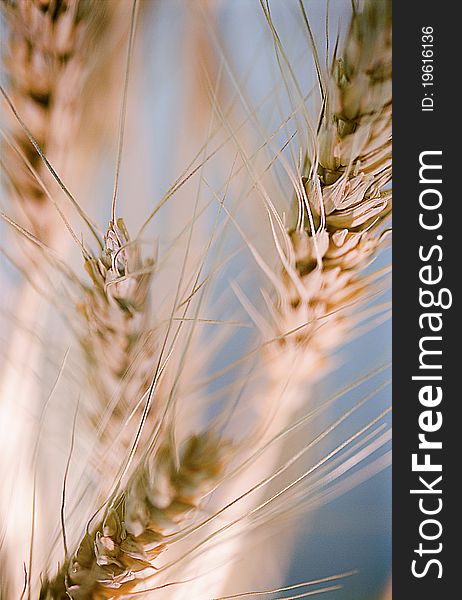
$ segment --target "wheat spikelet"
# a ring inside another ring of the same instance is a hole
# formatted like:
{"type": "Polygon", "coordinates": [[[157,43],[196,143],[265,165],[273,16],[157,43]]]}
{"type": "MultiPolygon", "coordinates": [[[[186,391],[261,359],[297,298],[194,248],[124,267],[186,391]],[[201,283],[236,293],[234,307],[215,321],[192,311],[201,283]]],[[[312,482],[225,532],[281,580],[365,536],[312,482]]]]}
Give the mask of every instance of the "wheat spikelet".
{"type": "Polygon", "coordinates": [[[229,445],[210,433],[191,436],[187,439],[180,454],[178,467],[175,462],[173,449],[168,442],[164,442],[152,458],[145,461],[138,467],[122,493],[115,499],[101,521],[91,532],[86,534],[72,558],[68,560],[54,579],[46,581],[42,587],[40,598],[44,600],[79,599],[108,599],[123,596],[129,592],[142,580],[152,574],[156,559],[166,548],[165,542],[197,508],[203,495],[210,489],[223,472],[229,445]]]}

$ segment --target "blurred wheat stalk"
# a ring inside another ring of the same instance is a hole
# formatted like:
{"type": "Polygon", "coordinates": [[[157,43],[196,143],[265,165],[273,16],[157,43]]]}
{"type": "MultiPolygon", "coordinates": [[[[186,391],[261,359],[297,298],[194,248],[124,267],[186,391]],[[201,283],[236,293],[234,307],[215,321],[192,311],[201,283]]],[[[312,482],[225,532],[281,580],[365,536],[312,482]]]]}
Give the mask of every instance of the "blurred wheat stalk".
{"type": "MultiPolygon", "coordinates": [[[[59,218],[48,197],[47,189],[54,180],[31,142],[31,136],[52,165],[56,165],[62,176],[67,154],[78,137],[82,116],[89,117],[85,112],[86,98],[96,93],[95,84],[98,78],[107,83],[101,66],[108,67],[108,52],[123,29],[119,20],[124,17],[120,2],[82,0],[56,1],[2,0],[2,10],[5,24],[8,28],[8,37],[2,46],[4,69],[8,76],[8,91],[10,99],[27,129],[8,110],[4,113],[9,119],[8,136],[3,139],[3,166],[11,185],[11,192],[19,203],[30,227],[40,238],[47,241],[58,226],[59,218]]],[[[111,102],[106,102],[106,110],[111,111],[111,102]]],[[[98,123],[94,120],[88,124],[93,128],[98,123]]]]}
{"type": "MultiPolygon", "coordinates": [[[[38,593],[45,600],[120,598],[136,594],[159,598],[167,585],[166,597],[173,598],[177,591],[167,587],[181,581],[185,558],[192,565],[213,557],[218,563],[214,576],[184,582],[187,598],[203,598],[225,593],[232,579],[231,566],[248,542],[251,522],[287,490],[280,488],[269,499],[260,492],[310,447],[297,451],[284,467],[278,466],[278,442],[292,427],[309,389],[329,368],[330,356],[371,312],[365,309],[371,296],[382,291],[381,272],[363,272],[386,240],[386,224],[391,208],[391,191],[386,188],[391,178],[391,18],[389,1],[369,1],[354,10],[342,50],[336,50],[329,69],[318,68],[322,105],[319,119],[300,148],[301,163],[289,169],[293,189],[287,189],[287,199],[295,195],[293,222],[283,222],[265,188],[255,179],[266,206],[281,267],[274,274],[252,247],[252,252],[272,283],[266,295],[271,324],[268,338],[259,349],[259,361],[268,375],[247,400],[259,414],[252,434],[242,439],[222,435],[216,421],[177,440],[177,406],[182,401],[179,378],[190,355],[189,344],[200,307],[203,267],[212,242],[207,243],[197,271],[190,276],[181,272],[171,312],[165,320],[150,312],[150,292],[155,285],[158,257],[143,256],[141,239],[131,239],[122,219],[116,217],[116,182],[111,219],[104,235],[94,227],[58,176],[67,147],[74,142],[83,115],[77,110],[82,91],[98,70],[94,58],[107,43],[105,29],[120,29],[118,6],[124,3],[92,0],[2,0],[9,33],[6,55],[8,90],[4,95],[12,119],[5,141],[5,173],[26,216],[24,228],[5,215],[6,223],[34,248],[34,260],[46,255],[67,226],[83,254],[83,273],[63,273],[73,291],[68,299],[84,361],[84,392],[90,398],[82,404],[88,435],[93,437],[96,497],[95,511],[89,523],[80,523],[81,538],[68,543],[65,520],[65,486],[63,492],[61,523],[64,552],[58,568],[48,563],[38,577],[32,567],[32,552],[26,564],[25,594],[38,593]],[[48,188],[60,186],[97,241],[97,250],[81,242],[48,188]],[[219,507],[204,513],[205,500],[218,489],[219,507]],[[255,484],[246,469],[263,454],[255,484]],[[184,333],[188,319],[193,322],[191,333],[184,333]],[[236,533],[228,540],[226,534],[230,528],[236,533]]],[[[4,568],[3,594],[17,593],[22,567],[11,556],[14,539],[9,532],[2,545],[4,568]]],[[[380,415],[332,453],[332,457],[359,438],[380,420],[380,415]]],[[[266,3],[261,5],[278,50],[279,41],[266,3]]],[[[135,24],[137,2],[131,3],[131,33],[135,24]]],[[[221,417],[224,421],[235,399],[230,397],[221,417]]],[[[357,456],[358,465],[369,452],[367,445],[357,456]]],[[[33,526],[27,517],[23,543],[33,526]]]]}
{"type": "MultiPolygon", "coordinates": [[[[109,94],[105,101],[107,114],[111,113],[110,89],[114,82],[110,58],[116,67],[118,48],[126,34],[125,10],[121,2],[89,2],[85,0],[56,1],[2,0],[2,53],[4,73],[8,83],[8,97],[2,97],[3,107],[13,107],[2,111],[2,168],[9,194],[10,210],[16,221],[30,230],[40,242],[59,249],[64,254],[67,243],[65,223],[70,212],[57,193],[59,186],[45,164],[44,157],[62,177],[72,184],[85,172],[89,172],[94,153],[83,148],[87,145],[80,134],[83,117],[91,130],[99,129],[99,138],[106,134],[100,127],[109,122],[96,117],[102,100],[100,92],[106,84],[109,94]]],[[[48,262],[36,246],[23,241],[21,250],[15,257],[20,269],[27,273],[18,295],[15,316],[20,324],[10,335],[8,361],[2,370],[1,392],[2,450],[2,476],[4,487],[1,511],[10,516],[4,527],[3,554],[8,554],[9,578],[13,590],[22,585],[23,575],[11,561],[13,547],[21,563],[28,564],[31,524],[31,503],[35,494],[30,460],[36,434],[35,425],[24,419],[24,412],[37,413],[42,391],[31,373],[42,368],[42,350],[35,344],[31,345],[28,328],[39,336],[45,327],[47,308],[38,290],[42,289],[48,262]]],[[[93,150],[97,153],[100,146],[97,135],[92,137],[93,150]]],[[[2,570],[5,578],[8,571],[6,565],[2,570]]]]}

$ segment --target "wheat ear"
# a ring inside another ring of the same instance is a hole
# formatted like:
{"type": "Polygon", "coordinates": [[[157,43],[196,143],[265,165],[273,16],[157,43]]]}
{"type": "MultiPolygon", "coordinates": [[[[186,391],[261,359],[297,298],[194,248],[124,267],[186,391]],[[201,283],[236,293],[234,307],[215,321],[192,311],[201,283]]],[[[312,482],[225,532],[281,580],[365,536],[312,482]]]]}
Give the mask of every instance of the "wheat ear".
{"type": "MultiPolygon", "coordinates": [[[[15,108],[42,151],[53,165],[60,167],[64,161],[70,145],[74,143],[79,128],[87,83],[91,80],[90,76],[98,67],[98,60],[90,60],[97,41],[100,55],[104,54],[101,49],[103,40],[107,41],[119,3],[93,0],[1,0],[9,37],[4,54],[4,65],[8,78],[8,93],[15,108]]],[[[12,194],[21,204],[36,234],[43,239],[49,239],[54,232],[56,217],[39,180],[48,185],[51,179],[47,170],[24,128],[15,118],[11,117],[10,128],[12,143],[4,144],[3,153],[6,172],[9,176],[12,194]]]]}
{"type": "Polygon", "coordinates": [[[132,409],[135,401],[141,398],[149,387],[152,377],[155,345],[148,321],[149,291],[154,265],[154,259],[142,259],[140,244],[136,241],[131,241],[122,219],[118,219],[116,223],[111,222],[105,236],[103,249],[99,255],[85,255],[85,268],[91,279],[91,285],[83,285],[83,297],[76,305],[83,318],[83,331],[80,340],[84,353],[91,382],[98,392],[99,402],[93,409],[93,418],[95,426],[99,424],[112,400],[116,402],[105,429],[116,431],[121,427],[126,411],[132,409]]]}
{"type": "Polygon", "coordinates": [[[86,533],[74,555],[66,561],[56,577],[44,582],[40,596],[41,600],[88,599],[106,599],[124,596],[142,581],[153,575],[157,557],[165,550],[169,536],[180,530],[180,525],[197,510],[203,495],[207,493],[222,474],[228,449],[227,444],[210,433],[189,436],[182,449],[177,467],[173,449],[169,443],[163,443],[153,457],[142,462],[135,471],[127,485],[106,511],[104,517],[91,532],[86,533]]]}
{"type": "Polygon", "coordinates": [[[276,313],[277,333],[282,337],[272,357],[281,364],[281,374],[287,373],[287,367],[301,361],[300,369],[290,371],[304,379],[320,371],[326,355],[341,342],[351,325],[348,316],[348,307],[356,307],[366,300],[371,289],[370,282],[359,274],[385,239],[383,223],[391,208],[391,191],[383,188],[391,180],[391,7],[388,1],[368,1],[361,12],[354,12],[342,57],[334,60],[326,84],[324,104],[316,140],[316,155],[307,157],[298,206],[297,225],[288,231],[293,250],[294,260],[284,274],[284,291],[280,296],[276,313]]]}
{"type": "MultiPolygon", "coordinates": [[[[283,258],[285,266],[281,273],[277,300],[272,308],[275,341],[266,348],[269,382],[257,399],[265,427],[264,440],[284,429],[309,396],[311,387],[327,370],[331,353],[337,349],[351,331],[354,322],[351,313],[363,305],[374,290],[372,281],[361,272],[377,252],[385,238],[384,222],[391,209],[391,191],[382,190],[391,178],[391,8],[389,1],[370,1],[364,4],[363,10],[354,12],[340,58],[334,56],[331,67],[323,82],[323,105],[312,155],[305,150],[305,167],[298,191],[296,224],[286,230],[291,253],[283,258]],[[276,408],[270,424],[267,419],[269,400],[276,408]]],[[[235,580],[239,569],[239,581],[244,586],[255,575],[246,571],[246,564],[232,569],[228,564],[211,578],[197,584],[197,590],[191,587],[191,593],[204,594],[213,582],[215,595],[223,594],[235,580]]],[[[252,543],[243,529],[239,537],[220,546],[220,562],[224,564],[247,552],[252,543]]],[[[266,462],[260,469],[259,476],[273,472],[279,460],[278,448],[265,452],[266,462]]],[[[261,492],[235,508],[242,513],[263,501],[261,492]]],[[[252,486],[252,474],[244,474],[239,482],[242,489],[252,486]]]]}

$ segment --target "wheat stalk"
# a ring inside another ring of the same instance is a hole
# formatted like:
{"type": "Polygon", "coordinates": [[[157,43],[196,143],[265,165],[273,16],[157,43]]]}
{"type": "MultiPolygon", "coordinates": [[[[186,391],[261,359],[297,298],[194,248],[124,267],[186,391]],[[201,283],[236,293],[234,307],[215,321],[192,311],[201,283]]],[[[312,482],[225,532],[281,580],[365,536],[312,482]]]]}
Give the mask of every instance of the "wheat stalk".
{"type": "Polygon", "coordinates": [[[210,433],[190,436],[185,442],[177,464],[174,450],[168,442],[164,442],[151,458],[144,461],[138,466],[123,492],[117,496],[105,513],[104,517],[90,533],[86,533],[74,555],[67,560],[56,577],[45,581],[40,596],[44,600],[78,599],[91,598],[95,599],[112,598],[123,596],[152,574],[156,564],[156,559],[167,547],[169,537],[179,530],[184,521],[196,512],[203,495],[209,491],[223,472],[229,445],[210,433]]]}
{"type": "MultiPolygon", "coordinates": [[[[81,124],[84,113],[88,122],[87,99],[91,99],[100,85],[107,85],[106,114],[112,110],[109,68],[102,77],[102,63],[106,61],[108,49],[112,49],[112,60],[116,57],[115,47],[126,29],[121,2],[101,0],[1,0],[7,43],[2,43],[2,55],[8,93],[3,94],[10,106],[4,113],[9,131],[2,144],[2,166],[7,177],[18,220],[22,220],[21,212],[25,213],[28,225],[40,239],[63,250],[65,229],[55,208],[60,203],[53,197],[56,187],[42,156],[61,174],[72,166],[71,182],[78,180],[80,168],[88,174],[92,153],[82,150],[81,124]]],[[[24,405],[33,413],[40,411],[41,391],[33,375],[34,368],[40,372],[42,355],[38,346],[31,347],[29,336],[18,326],[10,335],[9,362],[2,371],[1,404],[2,437],[2,506],[9,515],[4,542],[5,552],[16,557],[18,564],[28,565],[32,526],[25,514],[29,514],[33,496],[41,491],[34,492],[30,460],[34,438],[37,434],[35,422],[30,419],[24,420],[24,405]],[[25,373],[19,367],[26,363],[30,369],[25,373]],[[12,464],[19,472],[13,472],[12,464]]],[[[40,283],[47,265],[36,251],[27,256],[27,279],[21,287],[15,312],[20,325],[41,334],[47,313],[34,284],[40,283]]],[[[9,572],[5,569],[1,576],[8,577],[10,593],[19,595],[25,573],[9,560],[9,572]]],[[[37,511],[37,519],[46,526],[49,515],[37,511]]],[[[97,139],[92,128],[93,148],[97,139]]]]}
{"type": "MultiPolygon", "coordinates": [[[[363,10],[354,11],[341,56],[332,58],[332,67],[322,83],[324,90],[323,107],[312,152],[305,150],[305,162],[300,185],[296,185],[297,224],[287,229],[288,255],[282,255],[285,269],[281,270],[277,301],[269,305],[274,319],[273,341],[264,351],[269,377],[267,387],[257,396],[264,429],[261,443],[289,425],[298,409],[309,399],[311,388],[328,370],[331,355],[351,332],[355,321],[352,317],[374,291],[373,278],[361,273],[383,244],[387,233],[383,225],[391,209],[391,191],[383,189],[391,178],[391,3],[371,0],[364,3],[363,10]],[[271,405],[275,409],[269,424],[267,415],[271,405]]],[[[245,536],[245,523],[240,536],[220,546],[220,562],[226,565],[210,578],[191,588],[191,594],[205,594],[213,584],[215,594],[224,593],[238,576],[241,583],[246,575],[250,582],[255,572],[246,572],[244,564],[232,569],[228,562],[234,560],[252,544],[251,536],[245,536]]],[[[260,466],[259,476],[273,472],[278,462],[279,450],[274,448],[267,452],[264,466],[260,466]]],[[[262,501],[261,493],[248,498],[235,509],[236,514],[245,512],[262,501]]],[[[252,473],[245,473],[239,483],[243,490],[253,485],[252,473]]]]}

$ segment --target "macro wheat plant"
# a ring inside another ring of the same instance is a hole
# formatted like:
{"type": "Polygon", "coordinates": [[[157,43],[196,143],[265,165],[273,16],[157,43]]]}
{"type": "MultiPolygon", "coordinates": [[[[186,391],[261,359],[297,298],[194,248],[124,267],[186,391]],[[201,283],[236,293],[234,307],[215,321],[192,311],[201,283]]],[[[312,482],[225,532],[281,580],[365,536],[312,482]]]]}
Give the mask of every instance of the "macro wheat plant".
{"type": "Polygon", "coordinates": [[[326,3],[304,2],[159,2],[152,0],[2,0],[2,243],[2,271],[6,292],[2,310],[6,343],[0,386],[0,573],[2,598],[78,599],[153,598],[205,600],[248,597],[293,598],[337,594],[356,574],[327,565],[324,572],[295,581],[287,579],[299,528],[324,505],[389,467],[389,407],[382,401],[388,385],[387,355],[368,345],[369,360],[363,362],[354,343],[387,322],[391,201],[391,8],[389,0],[326,3]]]}

